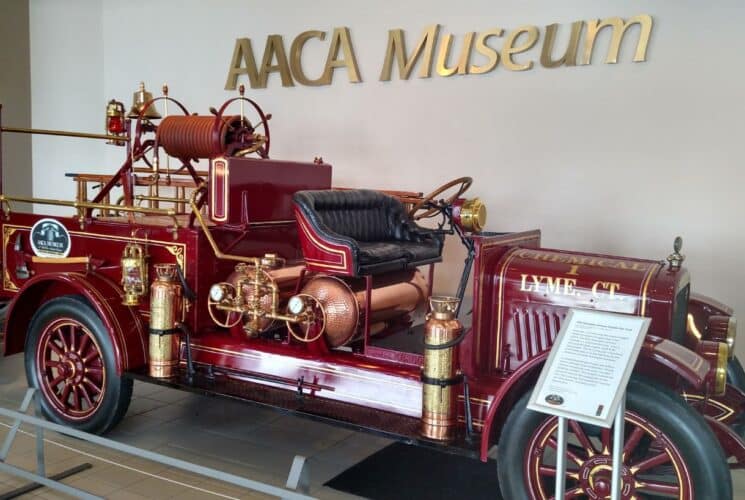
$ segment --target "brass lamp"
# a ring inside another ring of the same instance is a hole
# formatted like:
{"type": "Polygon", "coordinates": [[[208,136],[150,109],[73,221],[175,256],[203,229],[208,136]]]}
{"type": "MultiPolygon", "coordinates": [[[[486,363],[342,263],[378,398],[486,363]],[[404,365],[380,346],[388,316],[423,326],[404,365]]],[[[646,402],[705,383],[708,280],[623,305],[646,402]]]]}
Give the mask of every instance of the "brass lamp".
{"type": "Polygon", "coordinates": [[[128,306],[138,306],[141,298],[147,293],[147,270],[146,259],[142,245],[131,243],[125,246],[121,259],[122,277],[121,283],[124,291],[124,297],[122,304],[128,306]]]}

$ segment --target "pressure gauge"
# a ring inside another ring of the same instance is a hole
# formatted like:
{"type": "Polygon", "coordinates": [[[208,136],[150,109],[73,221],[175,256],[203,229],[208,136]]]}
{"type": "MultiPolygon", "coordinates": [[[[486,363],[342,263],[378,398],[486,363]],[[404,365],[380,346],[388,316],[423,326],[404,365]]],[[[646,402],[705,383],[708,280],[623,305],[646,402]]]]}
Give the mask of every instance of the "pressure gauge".
{"type": "Polygon", "coordinates": [[[288,304],[288,309],[292,314],[297,315],[302,313],[305,308],[305,304],[303,299],[298,296],[294,296],[289,299],[288,304]]]}
{"type": "Polygon", "coordinates": [[[216,284],[211,287],[209,292],[210,298],[213,302],[221,302],[225,297],[225,290],[223,286],[219,284],[216,284]]]}

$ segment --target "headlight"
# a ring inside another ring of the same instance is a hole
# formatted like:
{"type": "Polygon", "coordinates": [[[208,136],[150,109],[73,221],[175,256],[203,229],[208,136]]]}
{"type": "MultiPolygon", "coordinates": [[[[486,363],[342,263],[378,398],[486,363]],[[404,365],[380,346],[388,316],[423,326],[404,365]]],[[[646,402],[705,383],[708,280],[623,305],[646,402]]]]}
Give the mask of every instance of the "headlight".
{"type": "Polygon", "coordinates": [[[480,233],[485,227],[487,214],[485,204],[478,198],[463,201],[460,211],[459,217],[461,227],[467,231],[475,233],[480,233]]]}
{"type": "Polygon", "coordinates": [[[720,396],[724,394],[726,390],[727,380],[727,368],[729,356],[729,349],[727,343],[718,341],[704,340],[698,344],[697,352],[708,361],[710,365],[711,387],[713,395],[720,396]]]}
{"type": "Polygon", "coordinates": [[[736,333],[737,321],[734,315],[729,318],[727,330],[726,342],[729,348],[729,357],[730,359],[734,358],[735,354],[736,337],[736,333]]]}
{"type": "Polygon", "coordinates": [[[305,307],[305,302],[300,296],[294,296],[289,299],[288,304],[288,309],[291,314],[298,315],[304,311],[305,307]]]}
{"type": "Polygon", "coordinates": [[[719,346],[717,358],[717,362],[714,388],[716,395],[724,395],[727,383],[727,368],[729,356],[729,349],[727,343],[719,343],[719,346]]]}
{"type": "Polygon", "coordinates": [[[226,297],[226,292],[223,286],[219,284],[214,284],[210,289],[209,293],[210,299],[214,302],[220,302],[226,297]]]}

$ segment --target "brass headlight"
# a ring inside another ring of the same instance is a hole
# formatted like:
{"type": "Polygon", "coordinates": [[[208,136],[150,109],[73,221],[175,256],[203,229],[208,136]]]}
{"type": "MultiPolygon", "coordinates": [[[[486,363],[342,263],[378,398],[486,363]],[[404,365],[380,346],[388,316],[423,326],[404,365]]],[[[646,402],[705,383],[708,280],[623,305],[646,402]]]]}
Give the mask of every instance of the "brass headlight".
{"type": "Polygon", "coordinates": [[[717,356],[717,363],[715,377],[714,390],[717,395],[724,395],[727,383],[727,368],[729,356],[729,349],[727,343],[719,343],[719,346],[717,356]]]}
{"type": "Polygon", "coordinates": [[[726,342],[729,348],[729,356],[730,358],[734,357],[734,351],[736,336],[736,319],[734,316],[718,315],[711,315],[707,321],[707,338],[710,340],[714,340],[722,342],[726,342]]]}
{"type": "Polygon", "coordinates": [[[708,340],[700,342],[697,349],[697,353],[706,359],[710,365],[710,378],[711,388],[713,395],[720,396],[724,394],[726,390],[727,380],[727,368],[729,356],[729,349],[727,343],[723,342],[708,340]]]}
{"type": "Polygon", "coordinates": [[[735,355],[736,335],[737,321],[734,315],[729,318],[727,330],[726,342],[729,348],[729,358],[732,359],[735,355]]]}
{"type": "Polygon", "coordinates": [[[460,209],[460,225],[467,231],[477,233],[481,232],[485,228],[487,214],[485,204],[478,198],[468,200],[464,201],[460,209]]]}

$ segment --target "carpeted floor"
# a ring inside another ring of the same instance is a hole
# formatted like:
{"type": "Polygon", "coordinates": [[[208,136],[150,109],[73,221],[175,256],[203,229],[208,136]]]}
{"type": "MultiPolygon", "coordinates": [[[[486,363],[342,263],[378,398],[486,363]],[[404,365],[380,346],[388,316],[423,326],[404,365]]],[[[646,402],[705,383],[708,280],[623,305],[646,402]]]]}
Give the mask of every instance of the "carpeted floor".
{"type": "Polygon", "coordinates": [[[376,500],[388,500],[447,499],[460,498],[472,500],[485,499],[500,499],[496,462],[492,460],[486,463],[471,459],[398,443],[394,443],[377,452],[328,481],[325,486],[348,493],[376,500]]]}

